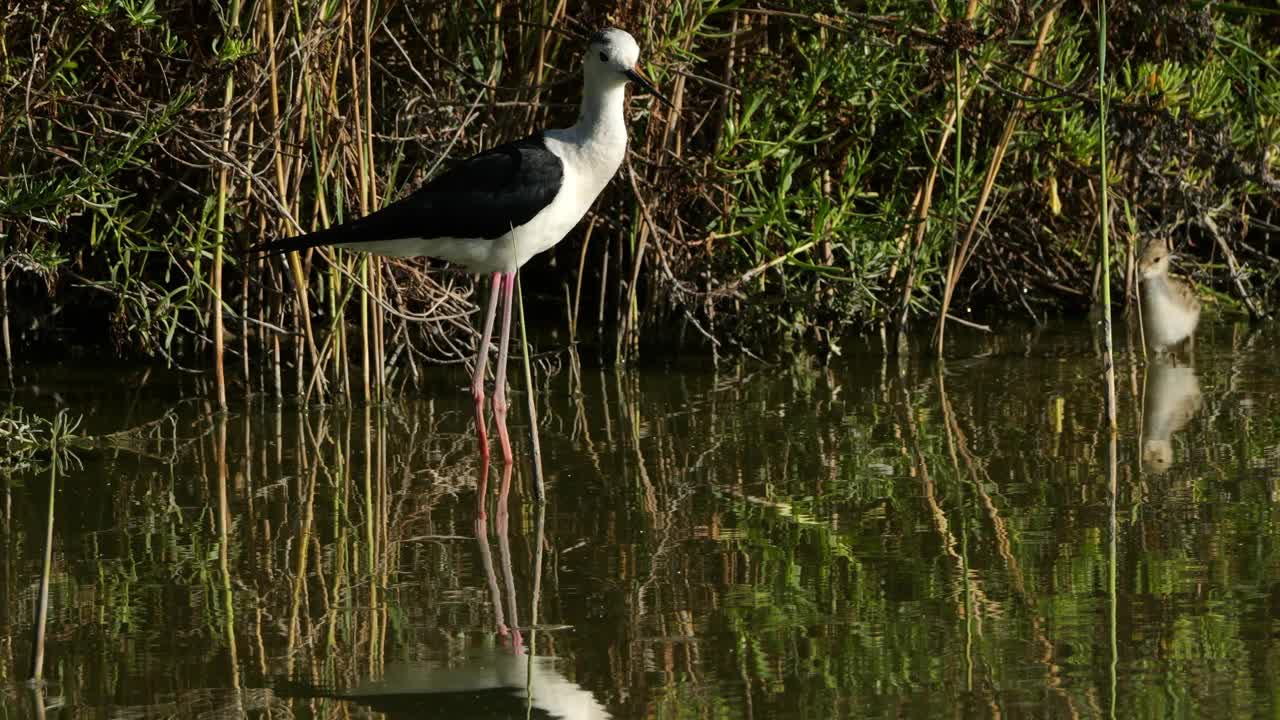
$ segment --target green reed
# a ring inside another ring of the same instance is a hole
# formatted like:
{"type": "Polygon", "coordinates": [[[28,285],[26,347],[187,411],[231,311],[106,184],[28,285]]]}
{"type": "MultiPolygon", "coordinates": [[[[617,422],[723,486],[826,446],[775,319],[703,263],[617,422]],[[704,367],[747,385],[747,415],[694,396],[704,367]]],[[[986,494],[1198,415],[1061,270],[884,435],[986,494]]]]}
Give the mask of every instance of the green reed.
{"type": "Polygon", "coordinates": [[[1110,201],[1107,156],[1107,108],[1108,104],[1106,68],[1107,50],[1107,0],[1100,0],[1098,7],[1098,94],[1099,116],[1098,120],[1100,181],[1099,221],[1101,251],[1099,255],[1102,275],[1102,301],[1104,348],[1104,370],[1107,387],[1107,416],[1113,434],[1117,429],[1117,412],[1112,326],[1111,284],[1110,279],[1111,256],[1109,243],[1110,201]]]}

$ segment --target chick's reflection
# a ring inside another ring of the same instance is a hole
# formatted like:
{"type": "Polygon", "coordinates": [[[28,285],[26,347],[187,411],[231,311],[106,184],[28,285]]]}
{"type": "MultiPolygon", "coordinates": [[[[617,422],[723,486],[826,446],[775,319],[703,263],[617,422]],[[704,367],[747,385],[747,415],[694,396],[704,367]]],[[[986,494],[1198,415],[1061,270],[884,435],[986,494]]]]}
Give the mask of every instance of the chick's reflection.
{"type": "Polygon", "coordinates": [[[1197,377],[1193,367],[1175,365],[1169,361],[1157,360],[1149,366],[1145,382],[1142,442],[1142,460],[1144,468],[1151,472],[1164,473],[1173,463],[1172,435],[1184,428],[1199,410],[1202,404],[1202,397],[1197,377]]]}

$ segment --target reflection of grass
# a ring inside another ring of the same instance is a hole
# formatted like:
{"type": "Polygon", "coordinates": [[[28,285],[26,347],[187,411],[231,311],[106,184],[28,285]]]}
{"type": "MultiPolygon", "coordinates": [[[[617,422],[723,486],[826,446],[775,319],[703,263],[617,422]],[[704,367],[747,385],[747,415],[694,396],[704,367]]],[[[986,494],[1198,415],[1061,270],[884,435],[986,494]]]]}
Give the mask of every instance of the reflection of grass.
{"type": "MultiPolygon", "coordinates": [[[[546,583],[538,623],[573,626],[537,646],[577,662],[575,679],[626,706],[618,717],[739,717],[748,698],[757,717],[842,717],[850,706],[869,716],[943,716],[961,696],[1016,716],[1021,703],[1051,703],[1088,716],[1088,702],[1104,685],[1089,671],[1107,660],[1106,638],[1098,634],[1107,557],[1095,360],[1085,357],[1037,364],[1035,374],[998,358],[936,368],[875,371],[806,367],[736,383],[733,368],[699,381],[621,372],[578,394],[560,393],[554,377],[541,415],[549,478],[546,583]],[[566,442],[578,411],[593,434],[597,465],[588,460],[587,440],[566,442]]],[[[172,644],[190,664],[174,671],[177,688],[210,682],[207,667],[225,674],[226,622],[233,624],[246,686],[293,656],[296,669],[339,684],[376,675],[378,660],[460,658],[471,643],[492,642],[493,611],[474,545],[473,438],[466,431],[466,399],[391,406],[384,412],[333,410],[243,416],[220,451],[216,433],[204,433],[172,470],[147,458],[96,489],[92,503],[120,509],[88,532],[66,529],[54,605],[54,638],[90,634],[135,654],[64,658],[68,667],[149,662],[172,644]],[[216,520],[217,458],[225,453],[232,522],[227,533],[233,605],[220,598],[216,520]]],[[[1135,630],[1121,639],[1122,668],[1192,668],[1169,687],[1188,706],[1221,696],[1243,705],[1255,702],[1249,674],[1267,640],[1252,630],[1275,581],[1277,529],[1261,478],[1190,477],[1205,486],[1203,496],[1154,492],[1120,513],[1118,594],[1135,630]]],[[[1252,392],[1248,414],[1237,413],[1239,396],[1210,394],[1195,427],[1217,462],[1258,456],[1280,433],[1274,399],[1252,392]]],[[[527,622],[533,548],[527,474],[517,475],[509,532],[521,621],[527,622]]],[[[1210,357],[1200,373],[1206,387],[1225,387],[1252,369],[1210,357]]],[[[1149,675],[1135,678],[1136,704],[1160,701],[1149,675]]],[[[1122,475],[1125,503],[1141,478],[1122,475]]]]}
{"type": "Polygon", "coordinates": [[[75,431],[80,427],[81,418],[71,419],[67,410],[62,410],[51,420],[28,414],[20,407],[11,405],[0,409],[0,472],[10,474],[20,471],[35,471],[43,467],[57,454],[59,462],[65,466],[73,461],[78,467],[80,463],[68,445],[76,439],[75,431]]]}

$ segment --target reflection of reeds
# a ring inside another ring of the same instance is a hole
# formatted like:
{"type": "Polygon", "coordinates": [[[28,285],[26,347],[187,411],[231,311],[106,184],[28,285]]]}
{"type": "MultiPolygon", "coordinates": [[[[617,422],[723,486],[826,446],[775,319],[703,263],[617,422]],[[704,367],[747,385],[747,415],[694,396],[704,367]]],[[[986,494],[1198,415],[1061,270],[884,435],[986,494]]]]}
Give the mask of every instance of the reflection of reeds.
{"type": "MultiPolygon", "coordinates": [[[[508,487],[505,549],[476,522],[473,489],[478,473],[466,397],[364,409],[316,408],[302,412],[268,403],[227,426],[224,517],[221,429],[197,424],[201,457],[120,465],[105,489],[60,469],[59,482],[114,510],[70,544],[56,533],[48,659],[89,671],[64,674],[70,695],[94,701],[80,677],[154,658],[172,634],[209,651],[203,664],[173,670],[174,693],[224,678],[229,612],[245,688],[293,663],[294,678],[347,688],[398,657],[450,663],[478,644],[490,644],[499,608],[505,623],[513,587],[524,627],[536,626],[539,652],[560,655],[582,685],[620,706],[616,715],[739,716],[746,701],[764,718],[796,697],[813,716],[828,716],[878,693],[922,705],[965,692],[970,658],[975,707],[1052,702],[1066,717],[1108,697],[1107,564],[1114,551],[1117,616],[1126,616],[1126,594],[1147,576],[1152,597],[1188,597],[1203,580],[1197,567],[1185,571],[1187,547],[1210,547],[1228,565],[1277,535],[1267,513],[1256,512],[1265,482],[1232,482],[1242,501],[1220,504],[1221,520],[1172,522],[1116,504],[1118,518],[1134,530],[1108,537],[1106,446],[1093,357],[1024,363],[1007,340],[984,340],[975,360],[931,367],[908,355],[900,363],[788,367],[758,372],[726,362],[708,373],[578,372],[579,393],[571,394],[569,373],[548,379],[538,407],[553,496],[542,545],[524,476],[508,487]],[[82,653],[78,633],[92,633],[116,653],[82,653]],[[546,577],[528,571],[541,548],[546,577]],[[1053,408],[1056,432],[1044,430],[1046,404],[1053,408]],[[132,620],[164,616],[167,628],[132,620]],[[541,578],[541,605],[528,603],[541,578]],[[1017,688],[999,684],[1016,672],[1017,688]]],[[[0,656],[17,645],[25,673],[27,627],[38,548],[15,540],[0,557],[2,617],[23,617],[24,628],[0,623],[0,656]]],[[[1276,401],[1260,395],[1245,415],[1222,403],[1211,434],[1227,468],[1242,446],[1270,442],[1276,401]]],[[[1133,636],[1119,623],[1117,645],[1135,644],[1158,663],[1208,659],[1233,674],[1254,672],[1248,651],[1225,657],[1193,641],[1174,649],[1133,636]]],[[[1175,637],[1194,615],[1174,604],[1142,626],[1158,638],[1175,637]]],[[[1199,701],[1222,702],[1218,676],[1177,686],[1199,701]]],[[[1249,643],[1250,614],[1223,612],[1223,633],[1249,643]]],[[[1243,343],[1215,384],[1255,372],[1243,343]]],[[[40,536],[40,518],[16,513],[11,538],[40,536]]],[[[294,714],[341,712],[318,704],[294,714]]],[[[20,481],[13,505],[30,504],[20,481]]]]}
{"type": "Polygon", "coordinates": [[[235,608],[229,552],[231,541],[231,513],[228,500],[227,422],[225,415],[219,415],[215,420],[214,450],[216,471],[217,501],[218,564],[220,583],[220,598],[225,643],[228,651],[228,674],[232,688],[238,690],[240,686],[240,667],[236,635],[235,608]]]}
{"type": "Polygon", "coordinates": [[[49,467],[49,486],[47,508],[45,541],[43,547],[43,558],[38,592],[36,600],[36,610],[33,627],[33,645],[28,679],[37,684],[41,683],[43,675],[49,604],[49,586],[52,569],[54,534],[55,502],[59,465],[59,454],[56,442],[53,447],[53,458],[49,467]]]}
{"type": "MultiPolygon", "coordinates": [[[[1117,563],[1118,531],[1119,526],[1117,513],[1118,493],[1118,434],[1113,429],[1108,440],[1107,471],[1109,497],[1107,527],[1107,580],[1108,661],[1108,707],[1111,717],[1116,717],[1118,656],[1117,611],[1118,604],[1117,583],[1118,568],[1117,563]]],[[[1105,0],[1100,0],[1100,17],[1105,17],[1105,0]]]]}

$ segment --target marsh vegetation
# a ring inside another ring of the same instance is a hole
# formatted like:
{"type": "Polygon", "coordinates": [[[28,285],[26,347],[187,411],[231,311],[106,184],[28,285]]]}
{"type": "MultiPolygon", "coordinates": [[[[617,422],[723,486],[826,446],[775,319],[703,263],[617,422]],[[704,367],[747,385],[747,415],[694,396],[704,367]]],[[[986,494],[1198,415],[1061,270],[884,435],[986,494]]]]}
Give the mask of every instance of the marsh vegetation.
{"type": "Polygon", "coordinates": [[[209,366],[215,345],[224,349],[228,382],[277,394],[376,396],[383,385],[420,381],[425,364],[462,362],[474,340],[466,316],[477,308],[472,280],[426,264],[323,251],[269,261],[240,259],[239,250],[254,242],[368,212],[419,184],[453,159],[539,126],[570,123],[582,40],[595,27],[615,23],[638,35],[649,71],[678,105],[675,111],[633,100],[631,157],[588,219],[524,279],[539,324],[621,361],[636,358],[645,342],[684,342],[721,351],[762,353],[803,346],[838,352],[848,332],[879,322],[936,324],[939,317],[1036,323],[1085,308],[1102,295],[1103,268],[1110,267],[1117,306],[1133,304],[1135,251],[1149,237],[1170,236],[1185,259],[1181,267],[1215,311],[1263,315],[1275,304],[1280,105],[1280,16],[1264,4],[1139,1],[1116,3],[1100,46],[1095,5],[1070,2],[864,3],[635,3],[611,7],[562,2],[393,4],[257,0],[190,6],[135,0],[95,0],[71,4],[18,2],[6,11],[0,43],[0,280],[6,353],[34,353],[64,344],[110,348],[190,367],[209,366]],[[1103,264],[1097,237],[1100,157],[1109,147],[1113,241],[1103,264]],[[1099,88],[1099,48],[1109,55],[1099,88]]]}

